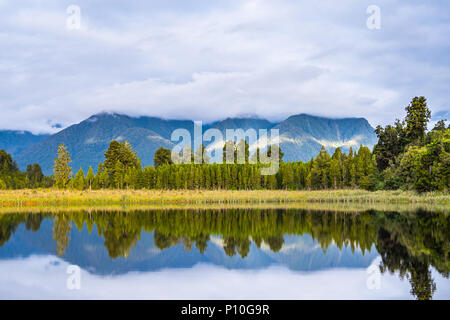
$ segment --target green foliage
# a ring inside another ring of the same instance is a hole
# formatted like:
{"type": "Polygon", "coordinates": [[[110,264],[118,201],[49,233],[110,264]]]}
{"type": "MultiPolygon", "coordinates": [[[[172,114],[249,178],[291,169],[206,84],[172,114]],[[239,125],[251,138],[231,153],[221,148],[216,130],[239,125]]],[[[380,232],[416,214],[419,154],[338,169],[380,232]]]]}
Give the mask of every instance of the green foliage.
{"type": "Polygon", "coordinates": [[[450,186],[450,175],[449,171],[450,163],[450,129],[440,130],[429,132],[429,143],[423,146],[410,146],[401,159],[399,167],[399,175],[403,178],[405,183],[420,192],[424,192],[436,190],[448,190],[450,186]]]}
{"type": "Polygon", "coordinates": [[[154,160],[154,164],[155,168],[159,168],[157,167],[167,164],[172,164],[171,153],[172,152],[168,149],[162,148],[161,146],[155,153],[154,160]]]}
{"type": "Polygon", "coordinates": [[[25,178],[23,174],[19,170],[16,163],[13,160],[10,154],[8,154],[3,148],[0,152],[0,189],[4,190],[5,189],[15,189],[22,188],[26,186],[25,178]]]}
{"type": "MultiPolygon", "coordinates": [[[[435,125],[435,126],[432,131],[445,131],[446,127],[445,126],[445,120],[439,120],[435,125]]],[[[450,129],[450,124],[449,127],[450,129]]]]}
{"type": "Polygon", "coordinates": [[[14,189],[31,188],[48,187],[52,185],[52,179],[43,175],[41,168],[38,164],[28,165],[25,172],[21,172],[18,167],[16,163],[8,153],[4,150],[0,150],[0,189],[14,189]]]}
{"type": "Polygon", "coordinates": [[[281,162],[283,161],[284,153],[282,151],[280,146],[278,145],[269,145],[268,149],[266,153],[266,157],[270,159],[271,159],[273,150],[277,149],[278,155],[278,159],[272,159],[275,160],[279,160],[277,161],[281,162]]]}
{"type": "Polygon", "coordinates": [[[226,141],[223,148],[223,161],[224,165],[226,163],[228,164],[237,163],[237,155],[236,146],[235,142],[230,140],[231,141],[226,141]]]}
{"type": "Polygon", "coordinates": [[[331,184],[331,158],[323,146],[319,154],[313,163],[312,169],[310,173],[310,187],[314,189],[327,189],[331,184]]]}
{"type": "Polygon", "coordinates": [[[72,175],[72,170],[69,164],[71,160],[69,152],[68,153],[67,148],[64,144],[58,145],[57,157],[54,161],[54,167],[53,167],[56,186],[60,188],[65,188],[67,185],[72,175]]]}
{"type": "Polygon", "coordinates": [[[209,157],[207,154],[206,148],[202,143],[199,148],[195,151],[195,155],[193,157],[194,162],[198,164],[205,164],[209,163],[209,157]]]}
{"type": "Polygon", "coordinates": [[[89,166],[88,172],[86,178],[86,187],[90,189],[92,189],[93,181],[94,183],[95,176],[93,172],[92,166],[89,166]]]}
{"type": "MultiPolygon", "coordinates": [[[[235,163],[227,164],[194,164],[180,164],[162,163],[155,167],[137,168],[124,169],[120,161],[115,163],[115,181],[104,184],[104,169],[101,163],[94,179],[96,187],[103,188],[107,187],[141,189],[218,189],[241,190],[276,189],[287,189],[291,190],[306,189],[318,189],[356,187],[362,182],[366,189],[373,190],[375,184],[373,176],[376,170],[373,165],[372,156],[369,149],[361,146],[358,154],[347,156],[337,149],[332,158],[328,155],[324,148],[317,158],[307,163],[299,162],[284,162],[280,163],[279,171],[274,175],[268,176],[261,175],[261,170],[265,165],[261,163],[248,163],[239,164],[235,163]],[[346,177],[354,177],[347,180],[346,177]]],[[[170,152],[167,150],[159,153],[154,158],[160,157],[162,153],[166,159],[170,152]]],[[[251,157],[247,153],[247,161],[251,157]]]]}
{"type": "Polygon", "coordinates": [[[396,190],[400,188],[404,183],[403,179],[399,176],[398,169],[398,168],[392,166],[388,168],[382,173],[384,182],[384,189],[387,190],[396,190]]]}
{"type": "Polygon", "coordinates": [[[390,165],[395,163],[396,159],[404,150],[407,142],[404,128],[403,124],[399,121],[397,121],[394,126],[388,125],[384,128],[378,125],[375,131],[378,137],[378,141],[373,150],[378,169],[381,171],[387,169],[390,165]]]}
{"type": "Polygon", "coordinates": [[[86,185],[85,180],[84,173],[82,169],[80,167],[80,169],[75,176],[73,183],[73,188],[77,189],[78,190],[84,190],[86,185]]]}
{"type": "Polygon", "coordinates": [[[36,163],[32,165],[28,165],[26,169],[26,178],[28,187],[33,188],[37,187],[42,186],[45,179],[45,177],[39,164],[36,163]]]}
{"type": "Polygon", "coordinates": [[[9,174],[16,173],[18,170],[17,164],[13,161],[11,155],[6,152],[4,149],[0,150],[0,173],[5,174],[9,174]]]}
{"type": "Polygon", "coordinates": [[[132,150],[131,145],[126,141],[120,143],[116,141],[111,141],[108,149],[105,153],[104,167],[108,173],[112,182],[120,181],[123,177],[124,171],[130,168],[135,168],[140,167],[140,160],[137,156],[136,151],[132,150]]]}
{"type": "Polygon", "coordinates": [[[427,107],[426,98],[422,96],[420,97],[415,97],[411,102],[405,109],[407,113],[405,118],[406,126],[405,130],[406,136],[409,142],[412,142],[423,137],[427,128],[427,124],[431,117],[431,112],[427,107]]]}
{"type": "MultiPolygon", "coordinates": [[[[395,189],[411,189],[423,192],[438,190],[448,192],[450,184],[450,128],[445,128],[445,121],[438,122],[432,131],[426,133],[427,123],[431,115],[424,97],[415,97],[406,109],[405,121],[396,120],[395,124],[384,127],[378,126],[375,131],[379,139],[372,153],[369,148],[361,145],[356,151],[351,146],[347,155],[337,148],[331,157],[323,146],[317,157],[307,162],[282,162],[284,153],[278,146],[272,145],[264,152],[258,149],[251,156],[250,147],[245,139],[238,142],[228,141],[223,146],[223,164],[209,163],[205,148],[202,144],[195,152],[188,148],[186,153],[175,155],[177,165],[172,162],[172,155],[170,149],[160,148],[154,153],[154,167],[141,168],[141,161],[128,142],[111,141],[103,163],[99,163],[96,175],[90,166],[86,178],[81,170],[71,180],[70,156],[64,144],[58,146],[58,154],[54,164],[54,182],[59,188],[72,187],[81,190],[86,189],[118,188],[147,189],[218,189],[239,190],[282,189],[290,190],[309,189],[315,190],[349,188],[360,188],[368,190],[395,189]],[[279,170],[273,175],[262,175],[261,170],[267,166],[276,149],[279,155],[279,170]]],[[[25,173],[21,173],[11,156],[0,149],[0,188],[7,189],[48,186],[52,185],[52,179],[44,176],[38,164],[29,165],[25,173]]]]}
{"type": "Polygon", "coordinates": [[[404,122],[397,121],[394,126],[387,125],[384,129],[378,125],[376,130],[379,140],[374,149],[375,160],[384,180],[384,189],[413,189],[419,192],[424,192],[437,190],[448,191],[450,187],[449,179],[450,153],[450,129],[445,127],[445,121],[439,121],[431,131],[426,134],[427,124],[431,116],[425,97],[415,97],[406,108],[406,116],[404,122]]]}
{"type": "Polygon", "coordinates": [[[237,142],[236,149],[235,158],[238,164],[239,163],[241,164],[245,163],[245,164],[249,163],[250,154],[249,147],[250,147],[246,140],[244,139],[242,139],[238,144],[237,142]]]}

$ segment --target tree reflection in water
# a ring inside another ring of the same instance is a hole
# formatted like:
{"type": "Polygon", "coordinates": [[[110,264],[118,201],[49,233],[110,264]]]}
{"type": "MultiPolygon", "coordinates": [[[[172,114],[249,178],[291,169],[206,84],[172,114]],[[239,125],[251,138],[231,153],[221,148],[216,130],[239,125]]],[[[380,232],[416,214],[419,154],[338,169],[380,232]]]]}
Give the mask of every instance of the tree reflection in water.
{"type": "Polygon", "coordinates": [[[27,230],[38,231],[43,220],[48,218],[53,220],[53,239],[56,243],[56,253],[62,256],[69,243],[72,224],[80,231],[86,225],[91,234],[94,224],[104,241],[104,245],[111,259],[128,256],[139,240],[142,232],[153,232],[155,245],[161,250],[180,244],[184,245],[185,250],[191,250],[194,244],[200,253],[204,253],[212,236],[222,237],[224,252],[231,257],[238,254],[245,259],[249,253],[252,241],[259,249],[264,242],[273,252],[278,252],[283,247],[285,235],[311,235],[320,245],[325,253],[331,244],[336,244],[342,251],[342,247],[360,248],[364,255],[374,244],[381,257],[380,272],[399,272],[400,277],[408,279],[411,285],[411,294],[418,299],[432,299],[436,286],[431,276],[430,267],[434,267],[439,273],[448,278],[449,272],[448,258],[450,247],[450,216],[446,213],[431,212],[419,210],[414,212],[390,212],[368,211],[355,213],[303,210],[280,210],[228,209],[224,210],[168,210],[109,212],[98,210],[56,213],[27,214],[23,213],[0,215],[0,247],[7,242],[20,224],[24,223],[27,230]]]}

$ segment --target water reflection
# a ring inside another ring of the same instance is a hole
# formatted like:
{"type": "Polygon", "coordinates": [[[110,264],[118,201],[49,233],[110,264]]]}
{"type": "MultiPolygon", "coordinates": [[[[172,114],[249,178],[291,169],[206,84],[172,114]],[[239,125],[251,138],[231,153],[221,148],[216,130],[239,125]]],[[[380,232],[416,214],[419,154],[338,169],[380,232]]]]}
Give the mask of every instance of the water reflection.
{"type": "Polygon", "coordinates": [[[357,263],[351,259],[366,257],[370,261],[377,255],[381,256],[380,271],[385,274],[395,274],[409,281],[411,294],[418,299],[432,299],[437,287],[432,275],[431,268],[448,280],[449,270],[448,258],[450,247],[450,216],[445,213],[420,211],[410,212],[387,212],[369,211],[357,213],[327,212],[299,210],[229,210],[168,210],[107,212],[98,210],[57,213],[9,214],[0,215],[0,247],[0,258],[52,251],[73,263],[88,266],[96,265],[95,273],[125,273],[133,269],[131,260],[140,262],[143,271],[152,267],[145,263],[153,247],[159,252],[173,252],[167,256],[159,255],[153,269],[173,266],[173,261],[178,261],[177,266],[189,266],[202,261],[203,256],[218,254],[212,251],[211,246],[220,247],[229,258],[218,263],[224,266],[237,259],[241,263],[232,266],[245,265],[249,268],[262,268],[264,260],[255,256],[259,252],[269,251],[268,255],[277,256],[283,265],[295,270],[323,269],[337,266],[326,259],[334,249],[338,251],[342,261],[340,266],[361,266],[361,262],[357,263]],[[32,239],[33,248],[28,248],[20,242],[8,249],[6,245],[22,225],[27,230],[40,233],[40,237],[32,239]],[[92,239],[102,241],[109,257],[95,264],[92,259],[100,259],[100,255],[92,239]],[[71,246],[75,247],[69,257],[67,251],[71,246]],[[184,253],[176,251],[181,245],[184,249],[184,253]],[[302,248],[288,253],[288,248],[302,248]],[[187,254],[198,250],[199,255],[187,254]],[[137,257],[130,258],[134,250],[137,257]],[[108,268],[106,260],[113,263],[108,268]],[[317,244],[322,254],[317,253],[317,244]],[[119,268],[119,261],[124,265],[119,268]]]}

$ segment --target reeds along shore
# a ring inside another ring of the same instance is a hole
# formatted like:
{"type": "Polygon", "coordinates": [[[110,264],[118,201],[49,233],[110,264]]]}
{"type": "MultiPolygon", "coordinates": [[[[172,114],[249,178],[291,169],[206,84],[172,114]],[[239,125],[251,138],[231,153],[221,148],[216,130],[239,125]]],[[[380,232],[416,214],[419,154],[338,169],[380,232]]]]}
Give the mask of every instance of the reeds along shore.
{"type": "Polygon", "coordinates": [[[179,205],[222,204],[282,204],[305,203],[376,204],[414,204],[450,206],[450,195],[446,193],[429,193],[419,194],[408,191],[382,191],[372,192],[361,190],[292,191],[274,190],[241,191],[219,190],[88,190],[84,191],[49,189],[27,189],[23,190],[14,190],[0,191],[0,207],[56,205],[86,205],[141,204],[179,205]]]}

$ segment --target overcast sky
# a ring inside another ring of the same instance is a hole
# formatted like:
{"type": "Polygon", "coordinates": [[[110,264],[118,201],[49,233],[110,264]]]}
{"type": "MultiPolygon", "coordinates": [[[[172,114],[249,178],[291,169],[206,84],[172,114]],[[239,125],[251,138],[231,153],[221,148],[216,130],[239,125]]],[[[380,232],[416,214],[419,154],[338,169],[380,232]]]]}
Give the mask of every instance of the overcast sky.
{"type": "Polygon", "coordinates": [[[278,122],[293,114],[304,113],[333,117],[366,117],[373,126],[387,123],[404,116],[404,108],[415,95],[425,95],[434,114],[450,109],[450,2],[446,0],[425,1],[413,0],[324,0],[318,1],[276,0],[166,0],[162,1],[34,0],[0,0],[0,129],[30,130],[34,132],[55,132],[57,124],[68,126],[101,111],[209,121],[235,116],[254,115],[278,122]],[[365,24],[369,16],[366,11],[369,5],[377,5],[381,10],[381,29],[369,30],[365,24]],[[81,29],[69,29],[67,8],[73,3],[81,9],[81,29]]]}

